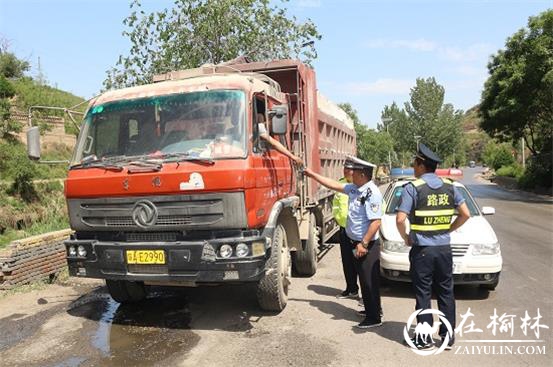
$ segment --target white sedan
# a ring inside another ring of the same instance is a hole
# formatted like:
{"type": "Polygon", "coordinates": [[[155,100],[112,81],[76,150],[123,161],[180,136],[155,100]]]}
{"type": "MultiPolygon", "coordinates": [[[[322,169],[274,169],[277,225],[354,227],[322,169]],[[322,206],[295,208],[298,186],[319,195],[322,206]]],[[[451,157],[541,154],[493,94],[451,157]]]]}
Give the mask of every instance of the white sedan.
{"type": "MultiPolygon", "coordinates": [[[[454,284],[477,284],[486,289],[494,290],[498,284],[500,273],[502,269],[502,257],[499,243],[494,231],[484,216],[495,214],[495,209],[491,207],[484,207],[480,209],[465,186],[459,182],[453,181],[456,187],[466,200],[471,216],[469,220],[457,230],[451,233],[451,243],[453,258],[454,284]]],[[[384,213],[380,231],[382,244],[381,251],[381,275],[386,279],[398,281],[410,282],[408,253],[410,248],[405,245],[396,227],[396,212],[404,185],[413,179],[403,179],[389,184],[384,196],[384,213]]]]}

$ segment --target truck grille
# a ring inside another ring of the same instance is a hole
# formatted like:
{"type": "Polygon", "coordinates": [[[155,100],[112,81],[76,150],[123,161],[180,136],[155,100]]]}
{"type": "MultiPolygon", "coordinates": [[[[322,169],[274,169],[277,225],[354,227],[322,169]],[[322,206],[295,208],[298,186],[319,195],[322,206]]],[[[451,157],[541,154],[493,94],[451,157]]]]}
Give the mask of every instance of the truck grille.
{"type": "Polygon", "coordinates": [[[135,233],[126,233],[126,241],[131,242],[175,242],[178,234],[175,232],[139,232],[135,233]]]}
{"type": "Polygon", "coordinates": [[[451,245],[452,255],[454,257],[461,257],[465,255],[468,251],[470,245],[466,244],[457,244],[455,245],[451,245]]]}
{"type": "Polygon", "coordinates": [[[100,230],[134,232],[141,231],[165,231],[189,229],[200,229],[204,230],[221,229],[235,229],[247,227],[247,221],[244,195],[243,191],[228,193],[163,196],[103,198],[99,199],[68,199],[68,205],[72,229],[79,231],[100,230]]]}

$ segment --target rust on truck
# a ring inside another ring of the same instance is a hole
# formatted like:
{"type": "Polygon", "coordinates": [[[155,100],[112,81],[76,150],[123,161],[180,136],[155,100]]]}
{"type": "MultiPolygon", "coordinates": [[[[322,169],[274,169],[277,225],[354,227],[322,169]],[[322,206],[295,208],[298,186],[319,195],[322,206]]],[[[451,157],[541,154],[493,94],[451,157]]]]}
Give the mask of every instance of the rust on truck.
{"type": "Polygon", "coordinates": [[[271,134],[277,118],[285,122],[285,129],[273,135],[315,170],[339,179],[346,154],[355,154],[355,134],[352,122],[345,112],[318,92],[314,70],[296,60],[278,60],[269,62],[248,62],[209,66],[155,76],[152,84],[106,92],[92,101],[85,116],[65,186],[71,226],[75,233],[65,246],[71,276],[104,278],[113,298],[121,302],[137,302],[145,297],[147,284],[191,285],[256,282],[258,302],[263,309],[279,311],[285,307],[292,266],[299,274],[314,275],[317,265],[317,249],[332,238],[338,228],[331,215],[332,192],[306,179],[287,157],[266,145],[259,137],[259,124],[264,123],[271,134]]]}

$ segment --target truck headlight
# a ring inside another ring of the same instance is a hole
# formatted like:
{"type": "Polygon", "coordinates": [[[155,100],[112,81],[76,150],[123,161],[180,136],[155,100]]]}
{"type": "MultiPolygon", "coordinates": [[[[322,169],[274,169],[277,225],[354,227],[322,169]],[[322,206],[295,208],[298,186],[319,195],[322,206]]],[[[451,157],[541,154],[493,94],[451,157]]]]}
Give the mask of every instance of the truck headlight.
{"type": "Polygon", "coordinates": [[[244,243],[239,243],[236,247],[236,256],[239,257],[245,257],[248,255],[249,251],[249,247],[244,243]]]}
{"type": "Polygon", "coordinates": [[[77,248],[77,253],[79,257],[85,257],[87,256],[87,252],[85,248],[83,247],[85,246],[79,245],[77,248]]]}
{"type": "Polygon", "coordinates": [[[500,248],[499,243],[495,243],[491,244],[473,244],[472,247],[472,255],[476,256],[485,255],[495,255],[499,253],[500,248]]]}
{"type": "Polygon", "coordinates": [[[406,244],[402,241],[383,241],[383,246],[386,251],[390,252],[403,253],[407,253],[409,252],[411,248],[405,245],[406,244]]]}
{"type": "Polygon", "coordinates": [[[70,246],[68,250],[68,252],[69,256],[73,256],[73,257],[77,255],[77,251],[75,247],[74,246],[70,246]]]}
{"type": "Polygon", "coordinates": [[[232,254],[233,250],[231,246],[227,244],[223,244],[219,249],[219,253],[222,258],[230,258],[232,254]]]}

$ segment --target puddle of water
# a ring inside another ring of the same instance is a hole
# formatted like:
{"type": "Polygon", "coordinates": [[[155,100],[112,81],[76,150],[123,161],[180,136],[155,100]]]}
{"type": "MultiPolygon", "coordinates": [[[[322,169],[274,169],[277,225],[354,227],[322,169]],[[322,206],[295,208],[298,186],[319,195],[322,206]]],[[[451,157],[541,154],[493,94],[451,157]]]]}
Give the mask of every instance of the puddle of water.
{"type": "Polygon", "coordinates": [[[192,349],[199,342],[200,337],[189,329],[191,317],[186,300],[182,297],[161,297],[157,296],[137,304],[121,305],[110,298],[98,300],[84,304],[72,310],[72,314],[98,321],[97,328],[91,333],[91,343],[102,355],[98,364],[111,366],[132,365],[148,365],[157,364],[174,356],[184,354],[192,349]]]}

